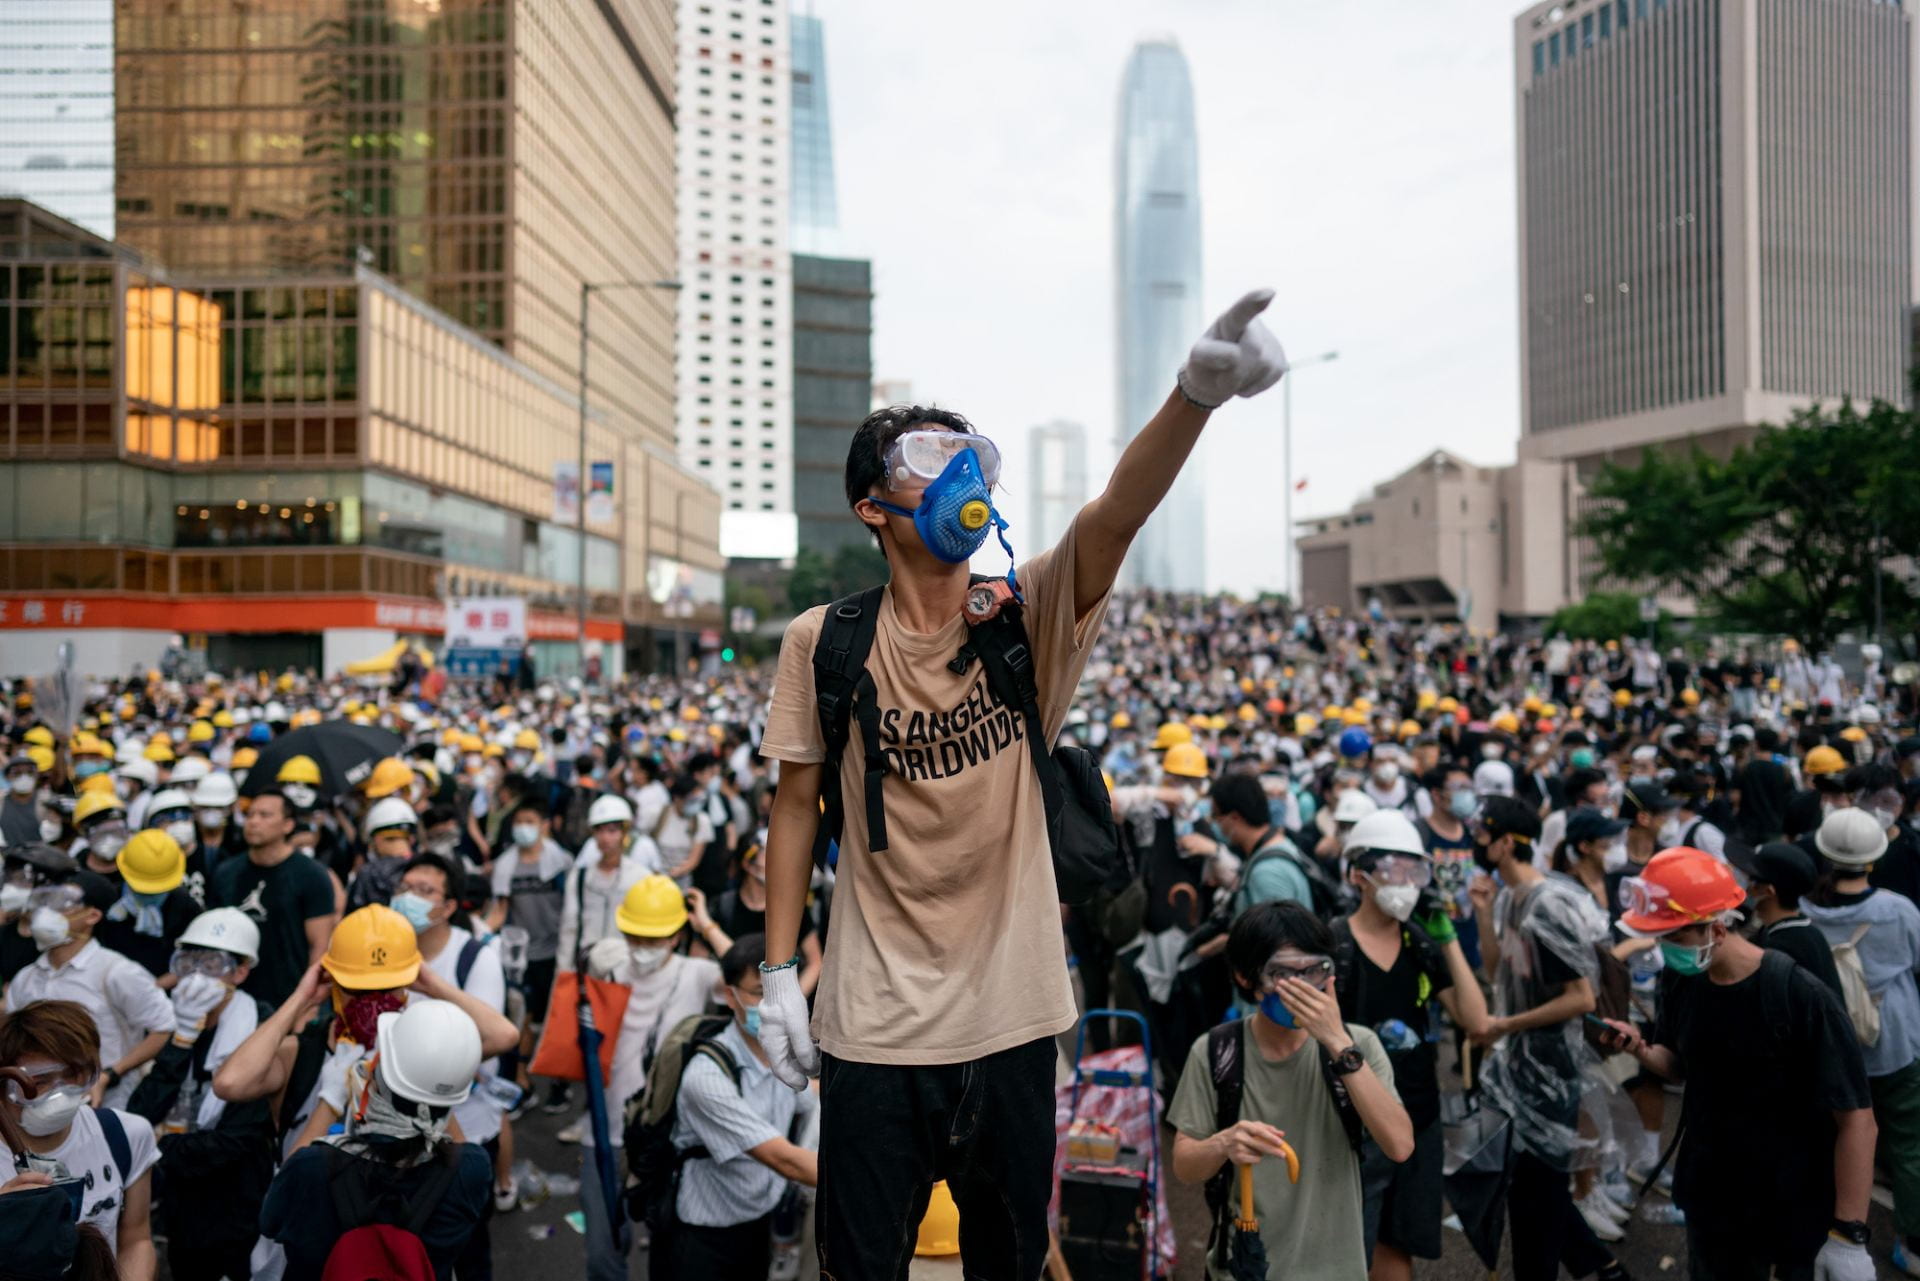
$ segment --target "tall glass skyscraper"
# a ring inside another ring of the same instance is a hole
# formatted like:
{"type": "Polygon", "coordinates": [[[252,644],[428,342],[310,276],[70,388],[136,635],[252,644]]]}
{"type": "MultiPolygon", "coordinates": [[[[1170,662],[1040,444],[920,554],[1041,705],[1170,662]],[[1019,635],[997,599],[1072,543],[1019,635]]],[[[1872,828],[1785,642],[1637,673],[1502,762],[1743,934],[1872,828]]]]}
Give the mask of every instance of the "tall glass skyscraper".
{"type": "MultiPolygon", "coordinates": [[[[1115,172],[1115,254],[1119,440],[1124,446],[1149,420],[1165,400],[1188,348],[1201,331],[1201,234],[1193,97],[1186,59],[1171,38],[1146,40],[1136,45],[1126,69],[1120,99],[1115,172]]],[[[1122,571],[1128,586],[1195,592],[1205,589],[1204,478],[1198,449],[1138,538],[1122,571]]]]}
{"type": "Polygon", "coordinates": [[[822,22],[816,16],[796,11],[791,18],[792,66],[792,191],[791,223],[792,247],[796,253],[821,254],[835,252],[837,237],[837,204],[822,22]]]}
{"type": "Polygon", "coordinates": [[[114,235],[114,16],[112,0],[0,0],[0,195],[21,195],[107,239],[114,235]]]}

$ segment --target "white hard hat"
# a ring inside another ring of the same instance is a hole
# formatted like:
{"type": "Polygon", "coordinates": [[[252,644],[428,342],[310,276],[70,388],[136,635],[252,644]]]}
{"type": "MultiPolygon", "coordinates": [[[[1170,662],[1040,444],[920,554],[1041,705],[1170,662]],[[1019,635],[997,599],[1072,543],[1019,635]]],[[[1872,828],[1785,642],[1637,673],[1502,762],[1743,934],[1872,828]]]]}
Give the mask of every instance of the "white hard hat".
{"type": "Polygon", "coordinates": [[[1484,760],[1476,768],[1473,777],[1474,790],[1478,796],[1500,795],[1510,797],[1514,795],[1515,789],[1513,770],[1505,760],[1484,760]]]}
{"type": "Polygon", "coordinates": [[[1336,823],[1355,823],[1377,811],[1379,807],[1375,801],[1358,788],[1351,788],[1342,793],[1334,809],[1333,818],[1336,823]]]}
{"type": "Polygon", "coordinates": [[[261,718],[269,722],[284,722],[288,720],[288,714],[283,704],[277,701],[267,703],[261,713],[261,718]]]}
{"type": "Polygon", "coordinates": [[[193,808],[189,793],[184,789],[169,787],[154,794],[149,801],[146,813],[147,819],[150,824],[160,815],[175,810],[188,810],[193,808]]]}
{"type": "Polygon", "coordinates": [[[433,999],[412,1000],[403,1011],[381,1013],[376,1024],[377,1075],[391,1093],[401,1099],[437,1107],[450,1107],[467,1099],[481,1060],[481,1038],[471,1017],[451,1002],[433,999]]]}
{"type": "Polygon", "coordinates": [[[114,772],[123,777],[135,780],[149,788],[158,785],[158,771],[155,763],[147,760],[142,756],[137,757],[118,766],[114,772]]]}
{"type": "Polygon", "coordinates": [[[206,777],[212,772],[210,763],[206,758],[195,755],[187,755],[180,758],[170,772],[170,783],[177,785],[196,783],[206,777]]]}
{"type": "Polygon", "coordinates": [[[213,773],[201,780],[191,794],[192,804],[197,808],[225,808],[235,804],[238,797],[237,788],[229,774],[223,773],[213,773]]]}
{"type": "Polygon", "coordinates": [[[123,764],[142,762],[151,766],[152,762],[144,762],[145,741],[133,736],[119,743],[115,755],[116,760],[123,764]]]}
{"type": "Polygon", "coordinates": [[[1875,817],[1864,809],[1851,807],[1836,810],[1828,814],[1819,827],[1815,843],[1820,852],[1831,862],[1846,867],[1865,867],[1878,861],[1885,851],[1888,843],[1886,834],[1875,817]]]}
{"type": "Polygon", "coordinates": [[[624,797],[613,795],[605,795],[594,801],[589,811],[588,820],[590,828],[613,823],[622,823],[631,824],[634,819],[632,807],[624,797]]]}
{"type": "Polygon", "coordinates": [[[409,803],[398,796],[389,796],[379,800],[369,808],[363,828],[369,837],[374,833],[381,830],[402,827],[419,827],[419,815],[409,803]]]}
{"type": "Polygon", "coordinates": [[[1360,852],[1395,853],[1426,857],[1426,850],[1413,823],[1398,809],[1379,809],[1356,822],[1343,841],[1342,854],[1350,857],[1360,852]]]}
{"type": "Polygon", "coordinates": [[[250,963],[257,962],[260,938],[257,924],[238,908],[221,907],[208,910],[195,917],[177,939],[180,945],[217,949],[243,957],[250,963]]]}
{"type": "Polygon", "coordinates": [[[1855,723],[1861,726],[1876,726],[1882,723],[1882,714],[1874,704],[1860,704],[1855,713],[1853,719],[1855,723]]]}

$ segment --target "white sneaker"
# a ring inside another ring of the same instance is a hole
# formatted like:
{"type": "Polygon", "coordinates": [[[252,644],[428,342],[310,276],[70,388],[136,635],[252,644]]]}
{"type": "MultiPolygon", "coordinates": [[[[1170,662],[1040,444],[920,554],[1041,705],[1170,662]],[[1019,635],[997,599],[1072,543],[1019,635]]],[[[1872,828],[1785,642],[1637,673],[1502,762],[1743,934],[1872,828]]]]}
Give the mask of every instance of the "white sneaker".
{"type": "Polygon", "coordinates": [[[561,1142],[568,1144],[579,1144],[584,1138],[589,1120],[584,1116],[557,1132],[556,1138],[561,1142]]]}
{"type": "Polygon", "coordinates": [[[517,1179],[510,1178],[506,1185],[496,1185],[494,1191],[494,1199],[496,1212],[504,1214],[513,1211],[517,1206],[519,1192],[517,1179]]]}
{"type": "Polygon", "coordinates": [[[1610,1171],[1597,1185],[1608,1199],[1623,1207],[1630,1207],[1635,1199],[1634,1189],[1621,1171],[1610,1171]]]}
{"type": "Polygon", "coordinates": [[[1606,1193],[1603,1185],[1596,1184],[1595,1188],[1589,1193],[1589,1197],[1600,1211],[1604,1213],[1616,1224],[1623,1226],[1631,1219],[1632,1212],[1629,1207],[1620,1203],[1606,1193]]]}
{"type": "Polygon", "coordinates": [[[1620,1225],[1601,1207],[1608,1199],[1591,1192],[1586,1197],[1575,1201],[1576,1208],[1596,1236],[1603,1241],[1614,1242],[1622,1240],[1625,1234],[1620,1225]]]}

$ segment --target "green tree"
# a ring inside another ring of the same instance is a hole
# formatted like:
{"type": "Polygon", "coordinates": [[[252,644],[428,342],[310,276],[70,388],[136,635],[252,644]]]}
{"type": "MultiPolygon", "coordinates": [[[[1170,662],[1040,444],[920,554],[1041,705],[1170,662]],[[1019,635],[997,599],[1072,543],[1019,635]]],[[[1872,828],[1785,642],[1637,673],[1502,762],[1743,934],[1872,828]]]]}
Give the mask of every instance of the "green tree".
{"type": "Polygon", "coordinates": [[[887,580],[889,571],[884,557],[877,548],[865,543],[846,543],[836,549],[830,558],[816,549],[801,548],[787,580],[788,607],[797,612],[844,597],[887,580]]]}
{"type": "MultiPolygon", "coordinates": [[[[1634,594],[1598,592],[1560,610],[1551,617],[1545,627],[1547,636],[1563,633],[1574,640],[1607,640],[1644,634],[1647,625],[1639,616],[1639,597],[1634,594]]],[[[1656,643],[1671,634],[1673,618],[1670,612],[1662,610],[1655,625],[1656,643]]]]}
{"type": "MultiPolygon", "coordinates": [[[[1912,469],[1920,454],[1920,422],[1910,410],[1876,400],[1864,414],[1849,402],[1834,410],[1804,409],[1783,427],[1765,430],[1722,462],[1696,450],[1678,456],[1646,451],[1637,466],[1607,465],[1589,489],[1601,502],[1581,526],[1596,541],[1605,573],[1612,579],[1680,588],[1694,597],[1717,624],[1732,630],[1793,634],[1817,649],[1845,630],[1869,631],[1875,626],[1875,569],[1886,559],[1920,550],[1920,500],[1912,492],[1912,469]]],[[[1920,601],[1897,574],[1879,574],[1879,612],[1902,648],[1920,615],[1920,601]]]]}

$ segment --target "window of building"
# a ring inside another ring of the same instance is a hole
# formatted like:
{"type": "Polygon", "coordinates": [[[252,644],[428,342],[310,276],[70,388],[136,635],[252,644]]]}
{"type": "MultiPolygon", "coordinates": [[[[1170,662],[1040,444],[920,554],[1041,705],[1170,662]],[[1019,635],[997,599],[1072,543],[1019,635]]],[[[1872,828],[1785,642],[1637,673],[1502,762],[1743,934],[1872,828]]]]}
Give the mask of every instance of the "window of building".
{"type": "Polygon", "coordinates": [[[1610,39],[1612,32],[1612,22],[1613,12],[1611,7],[1603,7],[1598,13],[1598,35],[1601,40],[1610,39]]]}
{"type": "Polygon", "coordinates": [[[1583,16],[1580,26],[1581,32],[1581,46],[1582,50],[1592,48],[1595,42],[1596,26],[1594,13],[1590,12],[1583,16]]]}
{"type": "Polygon", "coordinates": [[[1559,31],[1549,35],[1548,44],[1550,65],[1554,67],[1559,66],[1561,59],[1561,39],[1559,31]]]}
{"type": "Polygon", "coordinates": [[[1532,74],[1536,77],[1541,76],[1545,70],[1545,41],[1535,41],[1532,47],[1532,74]]]}

